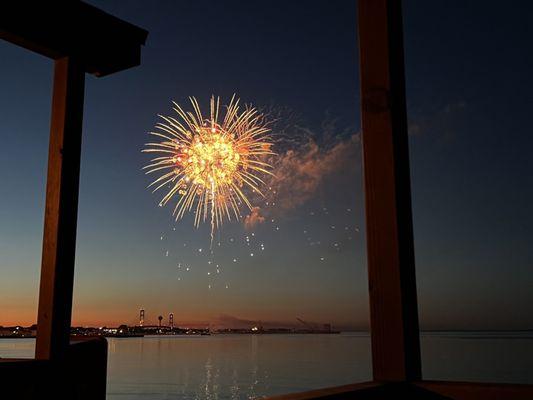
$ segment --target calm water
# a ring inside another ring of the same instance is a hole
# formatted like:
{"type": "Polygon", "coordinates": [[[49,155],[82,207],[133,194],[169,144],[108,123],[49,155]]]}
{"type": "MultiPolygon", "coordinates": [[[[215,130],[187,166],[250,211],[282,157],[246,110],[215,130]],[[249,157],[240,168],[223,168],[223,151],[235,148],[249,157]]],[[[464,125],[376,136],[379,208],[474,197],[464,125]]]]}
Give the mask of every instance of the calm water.
{"type": "MultiPolygon", "coordinates": [[[[342,334],[338,335],[221,335],[190,337],[186,336],[109,339],[108,400],[162,399],[245,399],[371,380],[370,338],[360,334],[342,334]]],[[[422,341],[424,377],[428,379],[444,379],[533,383],[533,339],[522,335],[450,334],[424,334],[422,341]]],[[[30,339],[1,339],[0,344],[0,357],[32,357],[35,342],[30,339]]]]}

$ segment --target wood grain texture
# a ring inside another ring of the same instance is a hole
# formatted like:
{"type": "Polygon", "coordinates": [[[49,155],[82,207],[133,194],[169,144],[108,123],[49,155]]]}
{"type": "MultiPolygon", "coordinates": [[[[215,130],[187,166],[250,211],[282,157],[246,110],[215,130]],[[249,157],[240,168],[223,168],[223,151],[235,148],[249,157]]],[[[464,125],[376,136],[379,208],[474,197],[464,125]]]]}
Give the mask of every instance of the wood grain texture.
{"type": "Polygon", "coordinates": [[[36,343],[36,359],[54,359],[63,357],[68,347],[70,332],[77,219],[80,161],[85,73],[81,65],[71,58],[66,57],[55,61],[48,167],[40,288],[39,294],[38,323],[36,343]]]}
{"type": "Polygon", "coordinates": [[[420,352],[411,208],[409,159],[407,137],[401,4],[400,0],[358,0],[358,13],[363,161],[365,194],[368,266],[372,346],[374,379],[378,381],[393,381],[416,380],[421,379],[420,352]]]}

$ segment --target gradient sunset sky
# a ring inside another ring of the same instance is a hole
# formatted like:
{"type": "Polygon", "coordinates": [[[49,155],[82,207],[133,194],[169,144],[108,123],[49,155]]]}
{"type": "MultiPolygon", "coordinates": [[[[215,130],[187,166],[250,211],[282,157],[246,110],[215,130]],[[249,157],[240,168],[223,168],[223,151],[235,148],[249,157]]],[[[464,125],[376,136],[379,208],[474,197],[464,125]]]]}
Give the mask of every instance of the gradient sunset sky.
{"type": "MultiPolygon", "coordinates": [[[[150,323],[173,311],[177,324],[228,325],[258,321],[271,325],[296,324],[296,318],[333,325],[343,329],[367,329],[369,320],[359,133],[360,125],[355,1],[274,1],[267,2],[217,1],[89,1],[97,7],[150,31],[141,66],[106,78],[86,77],[86,87],[73,320],[74,325],[135,324],[142,306],[150,323]],[[174,222],[171,207],[157,207],[161,195],[146,189],[150,179],[140,170],[150,158],[140,152],[160,114],[172,114],[171,101],[186,105],[187,96],[196,96],[205,108],[212,93],[227,101],[233,93],[280,118],[276,128],[286,140],[276,149],[279,192],[275,207],[258,202],[265,220],[249,228],[242,223],[227,223],[218,233],[210,252],[209,227],[193,228],[191,219],[174,222]]],[[[404,0],[405,44],[415,243],[420,320],[423,329],[533,329],[533,215],[533,176],[531,120],[533,55],[530,50],[533,5],[525,1],[503,8],[499,2],[430,1],[404,0]]],[[[0,325],[36,323],[53,64],[51,60],[0,41],[0,182],[0,325]]]]}

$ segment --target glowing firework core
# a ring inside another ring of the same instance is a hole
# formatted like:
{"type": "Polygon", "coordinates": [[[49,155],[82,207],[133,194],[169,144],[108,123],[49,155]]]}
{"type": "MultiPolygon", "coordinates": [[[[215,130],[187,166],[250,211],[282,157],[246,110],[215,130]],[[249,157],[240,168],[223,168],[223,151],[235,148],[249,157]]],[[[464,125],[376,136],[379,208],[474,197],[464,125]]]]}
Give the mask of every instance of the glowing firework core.
{"type": "Polygon", "coordinates": [[[185,111],[175,103],[175,109],[180,119],[161,116],[164,121],[156,125],[157,131],[150,134],[163,139],[159,142],[147,144],[144,152],[161,153],[160,157],[153,158],[150,164],[145,167],[148,173],[163,171],[162,175],[152,182],[150,186],[157,185],[154,191],[168,185],[169,190],[160,202],[161,206],[166,204],[177,194],[179,199],[174,209],[176,219],[183,217],[185,211],[195,210],[195,226],[206,220],[209,212],[212,226],[212,238],[215,227],[222,223],[224,216],[231,220],[231,213],[238,220],[241,216],[239,207],[243,202],[250,210],[252,206],[245,193],[245,187],[261,194],[259,186],[264,183],[257,174],[269,173],[270,165],[263,159],[272,153],[268,135],[269,130],[265,125],[263,116],[254,107],[247,107],[239,114],[239,100],[231,99],[222,123],[218,123],[219,101],[211,97],[210,118],[204,118],[195,97],[190,99],[195,113],[185,111]]]}
{"type": "Polygon", "coordinates": [[[230,184],[239,166],[240,156],[231,139],[226,139],[227,134],[223,133],[220,128],[207,128],[203,127],[200,134],[196,135],[191,148],[185,148],[183,154],[177,157],[176,162],[185,170],[185,174],[192,182],[202,186],[209,191],[214,184],[216,192],[217,186],[230,184]]]}

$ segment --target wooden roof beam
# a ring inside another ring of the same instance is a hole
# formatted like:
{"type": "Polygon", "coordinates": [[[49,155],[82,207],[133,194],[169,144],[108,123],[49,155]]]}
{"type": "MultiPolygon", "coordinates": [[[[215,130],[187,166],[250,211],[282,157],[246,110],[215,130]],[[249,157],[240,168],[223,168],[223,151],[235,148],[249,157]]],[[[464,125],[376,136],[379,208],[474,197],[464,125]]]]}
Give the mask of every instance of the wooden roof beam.
{"type": "Polygon", "coordinates": [[[98,76],[103,76],[136,66],[140,64],[141,46],[145,43],[148,33],[147,31],[104,12],[97,8],[78,0],[42,2],[28,1],[19,1],[0,11],[0,37],[15,44],[53,59],[57,59],[68,56],[76,59],[83,65],[85,72],[98,76]]]}

